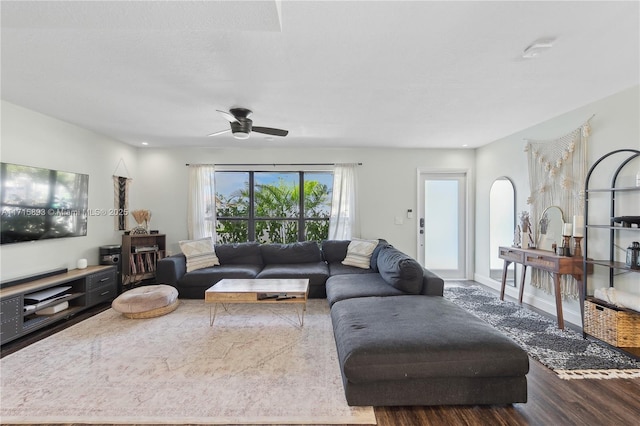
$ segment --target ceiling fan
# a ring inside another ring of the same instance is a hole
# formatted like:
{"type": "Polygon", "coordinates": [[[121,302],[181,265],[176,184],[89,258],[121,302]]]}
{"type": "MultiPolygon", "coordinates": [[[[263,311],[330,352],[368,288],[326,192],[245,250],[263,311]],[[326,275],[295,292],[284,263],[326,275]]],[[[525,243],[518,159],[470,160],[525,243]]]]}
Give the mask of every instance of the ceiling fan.
{"type": "Polygon", "coordinates": [[[209,134],[208,136],[214,136],[231,131],[235,139],[247,139],[252,131],[271,135],[284,137],[288,134],[287,130],[278,129],[274,128],[253,126],[252,121],[249,117],[253,112],[244,108],[231,108],[229,112],[217,110],[222,116],[230,122],[230,129],[209,134]]]}

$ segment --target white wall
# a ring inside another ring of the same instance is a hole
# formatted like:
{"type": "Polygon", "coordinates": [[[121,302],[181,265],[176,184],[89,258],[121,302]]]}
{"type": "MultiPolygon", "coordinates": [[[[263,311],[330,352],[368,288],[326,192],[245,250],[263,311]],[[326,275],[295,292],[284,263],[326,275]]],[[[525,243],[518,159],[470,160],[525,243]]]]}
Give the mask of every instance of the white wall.
{"type": "MultiPolygon", "coordinates": [[[[635,87],[494,142],[478,150],[362,149],[285,149],[270,147],[262,149],[230,149],[208,148],[173,149],[135,148],[98,134],[2,101],[1,161],[90,174],[89,207],[93,209],[113,207],[112,176],[119,160],[123,159],[133,179],[130,201],[130,209],[145,208],[152,210],[152,228],[167,234],[169,250],[177,251],[177,241],[186,238],[187,163],[253,163],[362,162],[359,172],[360,206],[362,214],[362,238],[382,237],[412,256],[417,256],[416,219],[406,219],[407,208],[417,211],[416,170],[468,169],[471,173],[471,184],[475,189],[475,203],[472,195],[470,215],[475,217],[475,235],[472,228],[469,245],[475,249],[475,279],[497,288],[499,283],[489,278],[489,192],[493,179],[505,175],[515,182],[517,211],[527,210],[528,180],[526,157],[523,151],[524,139],[550,139],[567,133],[580,125],[593,114],[589,154],[590,163],[608,151],[619,148],[640,148],[640,89],[635,87]],[[395,216],[403,217],[403,225],[394,225],[395,216]]],[[[98,246],[119,243],[122,232],[114,231],[112,217],[90,217],[87,237],[0,246],[1,276],[3,280],[62,267],[74,268],[78,258],[86,257],[92,265],[98,263],[98,246]]],[[[550,312],[555,312],[553,298],[527,286],[525,301],[550,312]]],[[[576,302],[569,301],[564,303],[568,321],[579,323],[579,310],[576,302]]]]}
{"type": "Polygon", "coordinates": [[[156,149],[150,148],[139,151],[138,171],[143,181],[144,192],[141,196],[142,204],[133,208],[149,208],[152,212],[152,227],[166,233],[169,250],[178,252],[178,241],[187,238],[186,211],[188,180],[186,163],[220,164],[225,163],[320,163],[359,162],[364,163],[358,169],[359,205],[361,213],[361,237],[366,238],[384,238],[401,250],[415,257],[417,245],[416,214],[412,220],[407,218],[407,209],[417,210],[417,169],[474,169],[475,152],[471,150],[367,149],[313,149],[309,148],[291,149],[266,148],[262,149],[156,149]],[[404,219],[403,225],[394,225],[396,215],[404,219]]]}
{"type": "MultiPolygon", "coordinates": [[[[500,176],[507,176],[514,182],[516,190],[516,212],[531,211],[526,202],[529,192],[527,159],[524,151],[525,139],[547,140],[564,135],[574,130],[595,114],[590,122],[592,130],[588,147],[588,162],[590,166],[605,153],[624,148],[640,149],[640,92],[639,85],[619,93],[592,103],[489,144],[477,150],[476,171],[476,238],[475,255],[476,271],[475,280],[499,289],[499,283],[489,278],[490,257],[498,254],[489,252],[489,193],[493,181],[500,176]]],[[[552,313],[555,313],[554,297],[525,284],[525,296],[524,301],[552,313]]],[[[598,258],[608,258],[608,237],[592,240],[591,234],[589,240],[589,257],[598,258]]],[[[564,304],[565,319],[575,324],[581,324],[579,305],[576,300],[566,300],[564,304]]],[[[631,273],[620,278],[622,290],[637,292],[640,275],[631,273]]],[[[638,198],[631,197],[622,206],[627,215],[638,214],[638,198]]],[[[640,163],[627,171],[619,180],[627,186],[632,186],[632,180],[636,172],[640,170],[640,163]]],[[[610,187],[606,179],[610,179],[612,168],[607,165],[605,172],[607,178],[603,181],[592,183],[591,187],[610,187]]],[[[595,281],[603,285],[609,282],[599,275],[603,272],[597,269],[597,274],[595,281]]],[[[507,287],[507,294],[517,297],[517,289],[507,287]]],[[[627,235],[622,242],[625,248],[633,236],[627,235]]],[[[608,218],[608,203],[602,211],[608,218]]]]}
{"type": "MultiPolygon", "coordinates": [[[[135,201],[137,177],[136,172],[137,154],[135,148],[70,124],[3,101],[1,107],[1,134],[0,161],[80,173],[89,174],[89,209],[109,209],[114,207],[114,193],[112,176],[121,158],[134,179],[131,197],[135,201]]],[[[99,264],[99,247],[108,244],[119,244],[122,233],[114,230],[114,218],[93,216],[88,219],[87,236],[4,245],[0,246],[1,279],[6,280],[61,268],[75,269],[78,258],[87,258],[90,265],[99,264]]],[[[124,172],[121,166],[117,171],[124,172]]]]}

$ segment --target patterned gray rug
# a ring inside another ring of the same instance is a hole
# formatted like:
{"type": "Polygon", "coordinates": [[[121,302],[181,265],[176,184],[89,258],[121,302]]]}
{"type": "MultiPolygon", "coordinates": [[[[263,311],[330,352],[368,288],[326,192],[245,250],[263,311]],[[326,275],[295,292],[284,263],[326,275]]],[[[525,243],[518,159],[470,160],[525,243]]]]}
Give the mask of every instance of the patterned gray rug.
{"type": "Polygon", "coordinates": [[[640,378],[640,362],[609,347],[605,344],[589,339],[583,339],[582,334],[569,329],[563,330],[558,329],[556,322],[510,301],[500,301],[499,296],[477,286],[466,287],[454,286],[446,286],[444,296],[448,299],[487,322],[520,345],[530,356],[555,372],[563,379],[599,379],[622,378],[640,378]]]}

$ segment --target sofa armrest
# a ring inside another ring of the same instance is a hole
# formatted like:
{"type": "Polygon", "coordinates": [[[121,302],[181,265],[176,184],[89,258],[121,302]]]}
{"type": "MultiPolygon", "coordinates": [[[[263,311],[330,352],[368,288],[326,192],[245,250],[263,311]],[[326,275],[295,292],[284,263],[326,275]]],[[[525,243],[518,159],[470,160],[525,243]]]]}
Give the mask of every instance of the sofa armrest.
{"type": "Polygon", "coordinates": [[[178,254],[161,259],[157,262],[156,271],[156,281],[160,284],[167,284],[175,286],[179,280],[186,274],[186,257],[182,254],[178,254]]]}
{"type": "Polygon", "coordinates": [[[423,286],[420,294],[424,295],[435,296],[443,296],[444,284],[444,280],[432,272],[428,270],[423,268],[423,286]]]}

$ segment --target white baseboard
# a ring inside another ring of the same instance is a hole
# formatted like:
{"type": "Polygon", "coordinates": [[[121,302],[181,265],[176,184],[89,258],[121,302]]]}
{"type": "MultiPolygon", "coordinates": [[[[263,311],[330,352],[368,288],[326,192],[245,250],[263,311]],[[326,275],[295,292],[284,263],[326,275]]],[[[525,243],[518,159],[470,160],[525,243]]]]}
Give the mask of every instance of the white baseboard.
{"type": "MultiPolygon", "coordinates": [[[[527,284],[526,282],[523,297],[523,302],[551,315],[556,318],[556,308],[554,296],[548,295],[548,299],[527,292],[527,284]]],[[[581,328],[582,326],[582,321],[579,304],[576,306],[577,310],[573,307],[567,308],[566,303],[563,303],[563,314],[565,322],[581,328]]],[[[474,274],[474,281],[482,284],[499,291],[501,290],[501,282],[495,280],[489,277],[477,274],[474,274]]],[[[519,294],[519,288],[510,286],[505,287],[505,294],[513,299],[518,300],[519,294]]]]}

